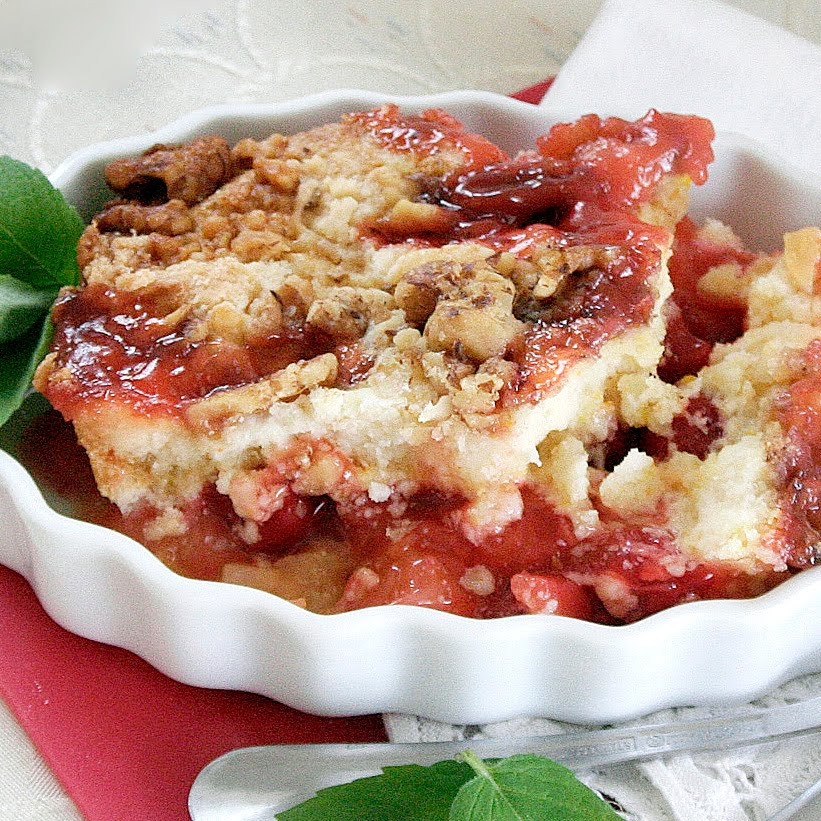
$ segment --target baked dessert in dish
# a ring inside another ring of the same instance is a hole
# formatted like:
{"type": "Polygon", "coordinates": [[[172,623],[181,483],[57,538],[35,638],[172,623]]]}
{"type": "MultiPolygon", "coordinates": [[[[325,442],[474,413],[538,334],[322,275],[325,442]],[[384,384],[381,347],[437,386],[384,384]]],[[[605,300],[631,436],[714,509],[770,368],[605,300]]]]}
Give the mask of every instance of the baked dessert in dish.
{"type": "Polygon", "coordinates": [[[384,603],[411,603],[484,618],[522,612],[558,613],[609,622],[628,621],[690,598],[754,596],[817,558],[820,478],[814,362],[821,356],[816,305],[819,235],[813,228],[789,236],[782,256],[754,255],[718,223],[698,228],[685,218],[688,185],[705,180],[713,129],[704,119],[651,112],[635,123],[589,116],[554,128],[532,148],[512,158],[439,110],[410,117],[387,105],[304,133],[236,144],[210,136],[110,164],[106,181],[121,196],[95,218],[78,247],[85,284],[62,294],[54,310],[55,342],[35,384],[73,425],[90,458],[99,488],[122,511],[121,526],[182,574],[259,586],[315,611],[326,613],[384,603]]]}

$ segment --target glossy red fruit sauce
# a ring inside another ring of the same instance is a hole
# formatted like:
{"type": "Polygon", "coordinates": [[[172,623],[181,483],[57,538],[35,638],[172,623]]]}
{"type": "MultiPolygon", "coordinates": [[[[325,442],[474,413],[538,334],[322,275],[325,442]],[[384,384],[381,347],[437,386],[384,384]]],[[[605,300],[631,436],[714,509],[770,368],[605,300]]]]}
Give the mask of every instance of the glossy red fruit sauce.
{"type": "Polygon", "coordinates": [[[68,420],[90,400],[118,401],[145,415],[182,415],[187,405],[223,389],[252,383],[297,361],[333,351],[340,362],[338,384],[347,386],[361,380],[373,363],[355,342],[338,341],[327,335],[294,327],[276,335],[251,339],[244,346],[223,340],[192,341],[187,335],[185,323],[171,324],[164,318],[168,312],[161,296],[114,290],[98,284],[64,292],[55,304],[52,317],[56,329],[52,349],[57,355],[57,367],[66,367],[74,379],[49,383],[48,399],[68,420]]]}
{"type": "Polygon", "coordinates": [[[242,519],[236,514],[228,497],[217,492],[213,486],[209,486],[183,509],[186,532],[182,535],[170,534],[154,540],[147,539],[145,528],[156,516],[156,510],[146,507],[113,519],[109,525],[144,543],[167,565],[180,574],[193,578],[212,580],[220,580],[223,569],[227,564],[250,564],[255,556],[275,557],[299,550],[302,542],[324,528],[328,513],[327,500],[320,497],[300,497],[290,493],[284,505],[259,528],[259,539],[250,545],[241,536],[242,519]]]}
{"type": "Polygon", "coordinates": [[[537,141],[537,148],[509,158],[484,140],[468,135],[458,121],[437,109],[426,112],[420,117],[403,116],[394,105],[356,116],[367,128],[369,134],[391,149],[429,155],[445,148],[460,149],[465,156],[465,164],[442,178],[421,179],[423,201],[438,205],[450,218],[450,223],[440,217],[422,233],[441,241],[489,236],[514,226],[545,222],[562,228],[567,222],[595,224],[598,212],[624,212],[651,197],[664,174],[687,174],[697,185],[706,181],[706,167],[714,159],[710,144],[715,134],[709,121],[698,117],[659,113],[653,110],[637,122],[586,115],[574,123],[558,124],[537,141]],[[579,211],[590,211],[590,216],[579,216],[579,211]]]}
{"type": "Polygon", "coordinates": [[[697,373],[708,361],[714,343],[735,341],[744,331],[747,306],[742,295],[721,298],[705,293],[698,288],[698,282],[710,268],[728,263],[737,264],[742,273],[756,258],[756,254],[728,245],[718,244],[700,235],[698,226],[687,216],[677,224],[669,267],[674,293],[669,305],[665,356],[659,368],[659,374],[666,382],[675,383],[684,376],[697,373]]]}
{"type": "Polygon", "coordinates": [[[609,338],[648,319],[656,298],[652,276],[659,268],[666,231],[641,223],[635,215],[636,206],[651,197],[664,174],[688,174],[697,184],[706,180],[706,167],[713,158],[710,143],[715,133],[707,119],[651,112],[636,122],[587,115],[574,123],[557,125],[537,141],[537,148],[513,158],[495,157],[484,140],[478,145],[451,116],[435,109],[419,117],[406,117],[394,106],[355,116],[371,136],[392,149],[427,156],[447,148],[463,151],[465,164],[442,178],[421,179],[421,201],[439,206],[427,223],[399,224],[387,217],[367,226],[370,233],[391,242],[406,240],[435,244],[471,239],[491,245],[494,249],[524,256],[535,243],[544,242],[552,246],[604,245],[616,251],[613,259],[554,303],[550,317],[540,318],[513,345],[507,357],[519,365],[519,379],[506,391],[505,402],[537,401],[554,387],[569,366],[595,352],[609,338]]]}
{"type": "MultiPolygon", "coordinates": [[[[535,401],[548,391],[569,364],[594,352],[608,338],[630,326],[645,321],[655,301],[650,275],[657,270],[665,231],[641,223],[625,208],[649,196],[663,172],[685,173],[702,182],[710,158],[711,125],[702,119],[653,112],[635,123],[589,116],[574,124],[558,125],[538,141],[538,150],[513,159],[483,137],[469,133],[449,114],[435,109],[418,116],[404,116],[395,105],[350,116],[369,136],[396,151],[429,155],[447,148],[460,152],[465,160],[455,173],[431,182],[423,198],[440,206],[431,232],[442,242],[472,235],[500,250],[524,254],[533,243],[546,241],[555,246],[592,244],[615,249],[613,259],[571,290],[551,317],[537,319],[509,353],[519,367],[519,379],[507,392],[506,402],[535,401]]],[[[251,383],[296,361],[334,350],[339,361],[339,386],[360,382],[372,363],[354,340],[336,340],[294,325],[281,333],[239,345],[222,340],[191,340],[184,321],[169,322],[163,295],[125,293],[94,285],[63,294],[54,310],[56,364],[67,369],[74,378],[50,383],[49,399],[70,419],[88,399],[121,401],[141,413],[184,416],[185,405],[226,388],[251,383]]]]}
{"type": "Polygon", "coordinates": [[[686,562],[677,549],[672,534],[657,524],[633,525],[612,518],[604,511],[602,529],[589,539],[576,538],[571,523],[535,492],[524,490],[524,516],[479,544],[471,544],[447,516],[425,517],[397,541],[388,539],[379,520],[344,522],[350,539],[360,544],[359,556],[366,573],[354,573],[338,607],[344,610],[390,603],[414,603],[467,616],[486,618],[530,612],[550,612],[607,623],[630,622],[676,604],[695,599],[745,597],[765,591],[785,574],[771,574],[753,578],[724,566],[686,562]],[[475,595],[461,583],[467,570],[480,564],[492,573],[496,588],[488,595],[475,595]]]}

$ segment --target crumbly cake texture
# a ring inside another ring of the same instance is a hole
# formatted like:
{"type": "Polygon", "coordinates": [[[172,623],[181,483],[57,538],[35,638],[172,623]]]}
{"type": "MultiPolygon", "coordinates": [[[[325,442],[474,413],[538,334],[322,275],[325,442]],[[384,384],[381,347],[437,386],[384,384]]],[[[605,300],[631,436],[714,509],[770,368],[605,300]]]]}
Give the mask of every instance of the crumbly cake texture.
{"type": "MultiPolygon", "coordinates": [[[[708,365],[675,385],[627,376],[619,382],[622,415],[629,423],[674,438],[673,425],[699,397],[717,411],[714,422],[696,413],[696,425],[713,426],[708,451],[701,456],[675,449],[666,462],[634,450],[602,481],[600,496],[611,509],[627,515],[663,508],[682,552],[688,557],[736,562],[752,573],[764,565],[783,571],[795,545],[786,541],[785,520],[791,515],[786,503],[784,472],[791,448],[786,412],[792,387],[814,377],[813,353],[821,336],[821,300],[818,295],[821,281],[821,230],[810,228],[785,235],[784,252],[776,256],[762,255],[743,268],[736,263],[712,267],[701,280],[702,291],[723,297],[730,293],[746,302],[747,330],[736,341],[714,347],[708,365]]],[[[712,222],[702,228],[701,237],[740,248],[740,242],[727,227],[712,222]]],[[[815,414],[815,407],[793,408],[796,414],[815,414]]],[[[796,563],[817,561],[816,551],[796,563]]]]}
{"type": "MultiPolygon", "coordinates": [[[[174,566],[179,540],[202,538],[193,521],[226,509],[231,519],[231,547],[211,577],[262,587],[322,613],[391,600],[474,613],[565,612],[544,577],[544,560],[514,568],[480,552],[527,517],[532,498],[569,526],[567,541],[583,554],[600,535],[627,526],[662,529],[670,538],[662,563],[671,577],[681,577],[696,563],[724,563],[735,573],[766,575],[786,571],[796,512],[785,507],[785,390],[807,375],[807,352],[821,335],[817,304],[820,233],[813,228],[787,236],[784,254],[711,266],[697,284],[705,301],[742,300],[747,319],[744,335],[712,348],[708,365],[672,384],[659,378],[673,290],[667,267],[674,230],[686,211],[689,175],[659,170],[645,196],[592,207],[583,227],[566,215],[560,229],[529,215],[490,233],[455,227],[453,213],[475,170],[508,161],[501,152],[439,112],[409,122],[390,107],[298,134],[228,145],[214,136],[111,164],[106,180],[121,196],[94,219],[78,246],[84,287],[63,294],[55,310],[56,344],[38,371],[35,384],[72,423],[89,456],[100,491],[119,506],[134,533],[174,566]],[[379,559],[358,550],[332,526],[304,538],[300,549],[269,549],[270,527],[312,517],[321,506],[329,498],[343,519],[377,525],[388,554],[431,525],[420,524],[419,500],[427,499],[462,552],[457,568],[448,556],[420,557],[422,572],[454,583],[431,601],[388,589],[379,559]],[[665,449],[625,448],[613,464],[614,442],[627,429],[644,431],[665,449]],[[608,282],[643,271],[631,305],[615,303],[608,282]],[[619,315],[617,324],[595,313],[601,305],[619,315]],[[704,434],[695,447],[681,430],[704,434]]],[[[574,559],[561,571],[570,584],[594,592],[610,618],[630,620],[646,612],[610,564],[581,567],[574,559]]],[[[611,135],[588,122],[552,136],[552,149],[594,156],[587,168],[602,166],[596,146],[611,135]]],[[[731,230],[712,221],[698,231],[700,242],[741,249],[731,230]]],[[[531,169],[538,155],[531,151],[513,162],[531,169]]]]}

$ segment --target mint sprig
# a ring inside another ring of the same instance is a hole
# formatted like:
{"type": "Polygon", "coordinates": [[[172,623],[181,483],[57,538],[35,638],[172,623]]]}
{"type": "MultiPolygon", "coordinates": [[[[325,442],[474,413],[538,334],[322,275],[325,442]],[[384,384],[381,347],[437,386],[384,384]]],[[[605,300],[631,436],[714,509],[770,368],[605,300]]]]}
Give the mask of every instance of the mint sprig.
{"type": "Polygon", "coordinates": [[[278,821],[371,821],[448,821],[451,802],[459,789],[472,778],[473,772],[468,764],[449,759],[430,766],[410,765],[385,767],[382,775],[359,779],[348,784],[320,790],[315,797],[293,808],[277,814],[278,821]]]}
{"type": "Polygon", "coordinates": [[[34,371],[47,352],[52,332],[48,311],[61,286],[78,284],[80,275],[76,260],[76,245],[85,226],[77,212],[49,182],[42,172],[7,156],[0,156],[0,425],[4,424],[21,403],[29,388],[34,371]]]}
{"type": "Polygon", "coordinates": [[[56,295],[56,290],[38,290],[7,274],[0,274],[0,344],[16,339],[26,333],[52,304],[56,295]]]}
{"type": "Polygon", "coordinates": [[[76,244],[84,229],[82,220],[76,211],[50,183],[41,171],[4,155],[0,160],[0,274],[11,276],[37,289],[54,290],[64,285],[78,284],[79,276],[76,260],[76,244]]]}
{"type": "Polygon", "coordinates": [[[613,809],[576,778],[570,770],[542,756],[528,754],[516,755],[506,759],[483,761],[467,750],[461,757],[463,761],[443,761],[428,767],[409,765],[384,768],[382,775],[357,780],[348,784],[320,790],[314,798],[277,815],[279,821],[414,821],[622,821],[613,809]]]}
{"type": "Polygon", "coordinates": [[[515,755],[497,762],[485,762],[467,750],[462,756],[477,775],[460,788],[450,807],[449,821],[616,821],[620,818],[611,807],[577,779],[569,769],[545,757],[533,755],[515,755]]]}
{"type": "Polygon", "coordinates": [[[20,406],[25,398],[31,383],[35,370],[48,351],[53,331],[51,323],[47,318],[35,325],[21,337],[0,347],[0,425],[1,427],[20,406]]]}

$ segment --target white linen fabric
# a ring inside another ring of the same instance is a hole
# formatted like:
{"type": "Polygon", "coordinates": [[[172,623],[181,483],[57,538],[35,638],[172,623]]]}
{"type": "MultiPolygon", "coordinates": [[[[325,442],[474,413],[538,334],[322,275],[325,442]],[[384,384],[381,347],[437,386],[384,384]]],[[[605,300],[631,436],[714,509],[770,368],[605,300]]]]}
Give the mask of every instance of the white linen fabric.
{"type": "Polygon", "coordinates": [[[0,817],[6,821],[80,821],[81,816],[73,803],[56,780],[46,764],[6,706],[0,700],[0,817]]]}
{"type": "MultiPolygon", "coordinates": [[[[465,0],[456,7],[448,0],[365,0],[344,4],[329,0],[295,3],[285,0],[201,0],[201,10],[166,26],[163,35],[144,48],[126,82],[109,82],[101,72],[85,87],[74,70],[62,85],[33,64],[22,43],[8,40],[12,31],[28,31],[56,18],[43,13],[45,0],[13,0],[0,4],[0,150],[50,171],[75,150],[91,143],[152,129],[198,107],[226,101],[277,101],[333,87],[358,87],[400,94],[424,93],[459,88],[478,88],[507,93],[555,73],[577,44],[598,9],[601,0],[465,0]],[[10,13],[18,15],[15,26],[8,25],[10,13]]],[[[667,761],[618,767],[585,775],[590,784],[620,801],[636,821],[759,821],[821,773],[819,742],[808,740],[721,755],[681,756],[667,761]]],[[[74,821],[81,817],[6,707],[0,701],[0,821],[74,821]]],[[[95,54],[91,39],[103,25],[110,40],[108,52],[133,52],[132,31],[118,11],[128,0],[111,0],[102,17],[99,3],[73,2],[68,54],[95,54]]],[[[478,728],[453,727],[406,716],[386,716],[386,725],[393,740],[425,740],[491,734],[527,734],[564,731],[565,725],[543,719],[529,719],[478,728]]],[[[821,43],[821,12],[817,0],[733,0],[732,4],[821,43]]],[[[821,676],[789,684],[771,698],[790,699],[821,692],[821,676]]],[[[596,54],[579,50],[570,66],[579,74],[596,54]]],[[[555,89],[572,97],[580,87],[571,87],[565,73],[555,89]]],[[[667,15],[679,4],[660,0],[652,4],[667,15]]],[[[602,113],[618,113],[607,98],[594,107],[602,113]]],[[[751,53],[748,60],[757,64],[760,56],[751,53]]]]}
{"type": "Polygon", "coordinates": [[[631,119],[641,116],[650,108],[709,116],[718,130],[735,132],[754,138],[802,168],[821,173],[821,47],[716,0],[676,0],[675,4],[650,0],[608,0],[577,48],[565,63],[548,95],[550,102],[572,115],[603,111],[631,119]]]}

